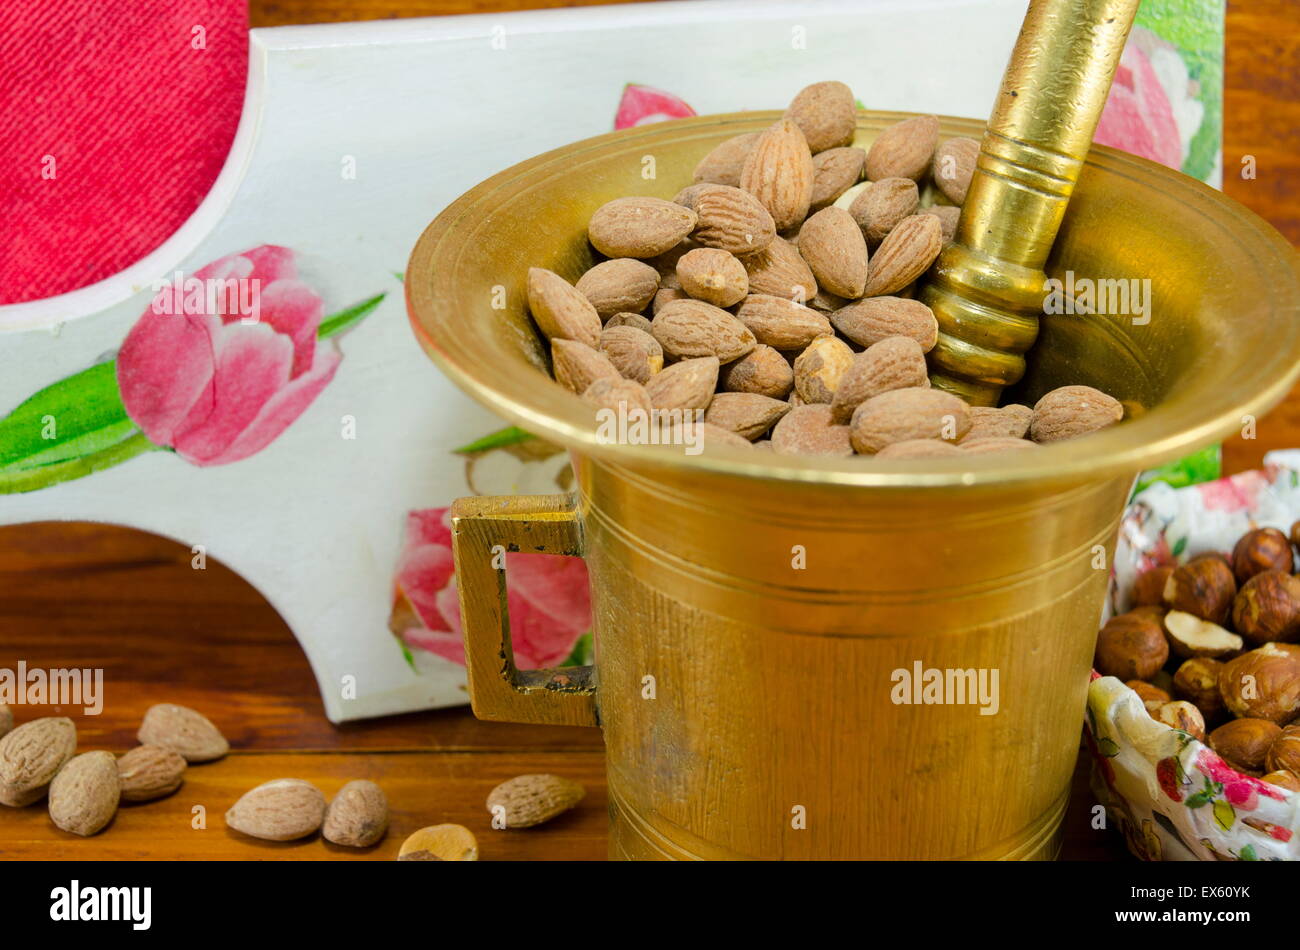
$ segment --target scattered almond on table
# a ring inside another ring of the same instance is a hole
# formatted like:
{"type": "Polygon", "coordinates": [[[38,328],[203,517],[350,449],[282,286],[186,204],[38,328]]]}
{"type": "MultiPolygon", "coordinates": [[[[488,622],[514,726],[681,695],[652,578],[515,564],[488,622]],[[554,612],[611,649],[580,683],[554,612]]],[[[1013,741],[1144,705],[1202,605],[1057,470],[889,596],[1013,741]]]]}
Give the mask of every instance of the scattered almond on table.
{"type": "Polygon", "coordinates": [[[527,278],[529,310],[552,348],[553,377],[596,409],[703,413],[704,448],[760,446],[781,455],[939,459],[1012,451],[1087,435],[1123,420],[1120,402],[1088,385],[1065,386],[1044,395],[1033,407],[1016,405],[987,410],[931,388],[925,358],[938,340],[938,322],[932,309],[914,298],[917,283],[953,237],[980,150],[978,140],[962,137],[942,139],[936,116],[916,116],[882,130],[868,150],[853,146],[858,114],[850,87],[834,81],[811,84],[797,94],[782,118],[766,129],[725,140],[700,159],[691,182],[670,201],[650,196],[623,196],[598,207],[588,223],[589,242],[603,258],[572,283],[552,271],[533,267],[527,278]],[[827,405],[827,412],[779,412],[753,399],[712,408],[718,398],[741,394],[785,401],[792,409],[827,405]]]}

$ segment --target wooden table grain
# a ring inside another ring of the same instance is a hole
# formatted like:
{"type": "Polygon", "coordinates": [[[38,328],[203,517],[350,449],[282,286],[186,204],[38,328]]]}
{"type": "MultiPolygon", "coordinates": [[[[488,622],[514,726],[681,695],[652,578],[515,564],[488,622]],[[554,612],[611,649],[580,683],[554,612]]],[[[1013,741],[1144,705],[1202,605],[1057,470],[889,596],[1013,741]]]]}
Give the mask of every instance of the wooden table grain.
{"type": "MultiPolygon", "coordinates": [[[[73,710],[23,707],[18,718],[70,713],[79,724],[81,747],[127,751],[145,708],[158,701],[178,702],[198,708],[219,724],[232,743],[232,754],[220,762],[191,767],[182,790],[164,801],[124,807],[107,831],[88,841],[57,831],[42,808],[0,809],[0,857],[116,859],[141,858],[391,860],[405,835],[424,825],[450,821],[464,824],[477,834],[483,859],[603,859],[606,823],[602,741],[596,730],[481,723],[464,708],[406,715],[334,727],[327,721],[308,663],[282,620],[251,586],[218,563],[193,571],[188,550],[164,539],[110,526],[48,523],[0,529],[0,666],[103,667],[107,699],[102,715],[92,717],[73,710]],[[284,844],[258,842],[226,829],[221,815],[242,791],[276,776],[313,780],[329,796],[351,778],[370,778],[384,785],[393,808],[391,834],[377,846],[357,853],[319,840],[284,844]],[[589,794],[573,812],[540,829],[492,831],[484,800],[492,786],[511,775],[537,771],[560,773],[584,783],[589,794]],[[196,806],[204,817],[205,828],[194,828],[196,806]]],[[[1300,243],[1300,75],[1290,67],[1300,46],[1300,26],[1288,0],[1229,2],[1225,103],[1224,190],[1277,226],[1294,243],[1300,243]],[[1243,156],[1255,156],[1256,178],[1241,177],[1243,156]]],[[[253,0],[249,10],[253,26],[583,5],[545,0],[253,0]]],[[[1129,860],[1115,832],[1096,828],[1085,760],[1081,758],[1066,824],[1065,858],[1129,860]]],[[[1269,449],[1300,446],[1300,389],[1257,425],[1257,439],[1229,439],[1223,452],[1229,472],[1254,467],[1269,449]]]]}

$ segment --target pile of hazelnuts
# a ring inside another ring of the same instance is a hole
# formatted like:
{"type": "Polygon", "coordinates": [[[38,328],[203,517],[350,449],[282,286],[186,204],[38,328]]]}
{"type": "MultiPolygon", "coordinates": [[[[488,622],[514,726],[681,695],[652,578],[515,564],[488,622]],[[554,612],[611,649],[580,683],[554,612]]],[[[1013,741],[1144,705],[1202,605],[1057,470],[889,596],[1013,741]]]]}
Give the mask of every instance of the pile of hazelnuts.
{"type": "Polygon", "coordinates": [[[1273,527],[1250,530],[1237,543],[1229,557],[1217,552],[1202,553],[1180,566],[1158,566],[1139,574],[1132,589],[1134,608],[1109,620],[1099,633],[1094,665],[1101,674],[1120,678],[1141,697],[1151,717],[1207,743],[1229,765],[1243,773],[1300,793],[1300,578],[1294,575],[1300,532],[1298,521],[1288,535],[1273,527]]]}

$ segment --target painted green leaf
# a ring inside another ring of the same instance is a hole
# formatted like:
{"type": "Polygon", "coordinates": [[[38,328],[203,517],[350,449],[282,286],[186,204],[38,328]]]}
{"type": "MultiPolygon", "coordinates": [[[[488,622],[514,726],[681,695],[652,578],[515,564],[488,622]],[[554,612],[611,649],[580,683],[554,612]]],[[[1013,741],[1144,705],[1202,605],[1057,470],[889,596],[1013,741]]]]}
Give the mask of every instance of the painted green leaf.
{"type": "Polygon", "coordinates": [[[1225,799],[1220,799],[1214,802],[1213,813],[1216,822],[1222,829],[1227,830],[1231,828],[1235,820],[1235,810],[1231,804],[1225,799]]]}
{"type": "Polygon", "coordinates": [[[451,451],[458,454],[473,454],[520,443],[533,439],[533,435],[517,427],[510,426],[473,441],[451,451]]]}
{"type": "Polygon", "coordinates": [[[387,293],[381,293],[357,304],[324,318],[318,328],[317,338],[323,339],[334,335],[345,330],[358,323],[372,312],[386,297],[387,293]]]}
{"type": "Polygon", "coordinates": [[[1238,853],[1239,859],[1243,861],[1258,861],[1257,854],[1252,844],[1248,844],[1242,847],[1238,853]]]}
{"type": "Polygon", "coordinates": [[[1176,540],[1170,552],[1176,557],[1180,556],[1186,548],[1188,541],[1187,537],[1181,537],[1176,540]]]}
{"type": "Polygon", "coordinates": [[[594,646],[592,634],[589,630],[577,640],[571,653],[560,665],[565,667],[590,665],[594,658],[594,646]]]}
{"type": "Polygon", "coordinates": [[[1101,754],[1105,757],[1114,757],[1118,755],[1120,750],[1118,745],[1113,739],[1106,737],[1100,737],[1097,741],[1098,748],[1101,754]]]}
{"type": "Polygon", "coordinates": [[[1201,791],[1188,796],[1185,803],[1188,808],[1197,809],[1207,804],[1212,800],[1210,795],[1206,791],[1201,791]]]}
{"type": "Polygon", "coordinates": [[[119,394],[114,362],[98,364],[36,392],[0,422],[0,475],[45,467],[107,450],[139,434],[139,430],[126,414],[119,394]]]}

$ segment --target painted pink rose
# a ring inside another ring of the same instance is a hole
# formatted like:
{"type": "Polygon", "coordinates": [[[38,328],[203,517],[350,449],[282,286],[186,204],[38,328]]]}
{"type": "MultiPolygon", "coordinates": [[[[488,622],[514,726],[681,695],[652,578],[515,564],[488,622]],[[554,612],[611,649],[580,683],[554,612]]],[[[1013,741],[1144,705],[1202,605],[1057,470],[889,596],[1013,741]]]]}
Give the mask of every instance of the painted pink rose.
{"type": "Polygon", "coordinates": [[[117,358],[117,377],[125,411],[151,442],[168,447],[193,464],[206,466],[235,462],[262,450],[294,422],[332,379],[341,358],[335,343],[316,340],[324,308],[321,299],[298,278],[292,250],[265,245],[218,260],[160,291],[126,336],[117,358]]]}
{"type": "Polygon", "coordinates": [[[1124,50],[1116,72],[1110,93],[1094,137],[1097,143],[1112,146],[1176,169],[1181,168],[1183,145],[1170,99],[1148,57],[1137,42],[1130,40],[1124,50]]]}
{"type": "Polygon", "coordinates": [[[681,99],[669,93],[646,86],[628,84],[624,88],[613,127],[617,130],[672,119],[695,116],[695,110],[681,99]]]}
{"type": "MultiPolygon", "coordinates": [[[[516,667],[524,670],[558,666],[573,652],[576,642],[591,626],[590,592],[585,564],[580,558],[531,553],[506,554],[507,602],[516,667]]],[[[394,610],[397,632],[407,644],[464,666],[465,662],[461,621],[452,553],[449,508],[410,511],[407,519],[405,544],[399,559],[396,581],[398,602],[404,597],[411,611],[394,610]]]]}
{"type": "Polygon", "coordinates": [[[1248,810],[1252,810],[1257,807],[1259,794],[1277,801],[1285,800],[1286,794],[1284,790],[1277,786],[1243,774],[1232,768],[1217,754],[1207,748],[1199,752],[1196,759],[1196,766],[1213,781],[1222,785],[1224,798],[1234,806],[1248,810]]]}
{"type": "Polygon", "coordinates": [[[1260,472],[1246,472],[1233,476],[1202,484],[1196,486],[1206,509],[1229,513],[1248,510],[1256,505],[1260,492],[1267,487],[1268,481],[1260,472]]]}

